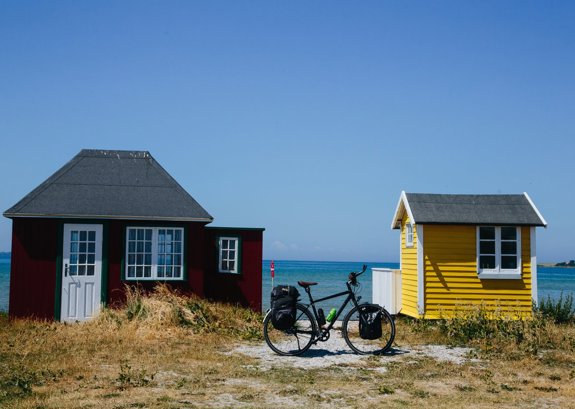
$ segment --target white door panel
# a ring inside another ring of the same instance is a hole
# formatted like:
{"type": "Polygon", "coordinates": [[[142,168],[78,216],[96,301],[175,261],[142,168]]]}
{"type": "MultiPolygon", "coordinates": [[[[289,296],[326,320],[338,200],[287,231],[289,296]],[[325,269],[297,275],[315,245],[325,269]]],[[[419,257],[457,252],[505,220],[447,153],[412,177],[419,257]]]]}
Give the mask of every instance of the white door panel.
{"type": "Polygon", "coordinates": [[[102,225],[92,224],[64,224],[62,280],[61,309],[61,321],[83,321],[92,317],[99,311],[102,274],[102,225]]]}

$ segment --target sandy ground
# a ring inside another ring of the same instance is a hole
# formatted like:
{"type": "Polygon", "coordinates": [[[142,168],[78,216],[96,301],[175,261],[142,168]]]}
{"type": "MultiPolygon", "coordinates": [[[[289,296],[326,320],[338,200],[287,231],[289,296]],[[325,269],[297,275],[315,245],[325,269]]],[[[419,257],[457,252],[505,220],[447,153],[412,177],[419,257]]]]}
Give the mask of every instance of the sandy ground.
{"type": "MultiPolygon", "coordinates": [[[[266,370],[281,365],[289,365],[300,368],[325,368],[335,365],[360,366],[371,358],[369,367],[375,370],[386,371],[384,366],[373,365],[373,357],[355,354],[348,346],[338,330],[332,330],[330,339],[312,346],[306,353],[300,356],[279,356],[270,349],[265,342],[257,344],[239,345],[230,353],[238,353],[259,359],[259,369],[266,370]]],[[[410,347],[393,348],[386,354],[381,357],[382,363],[400,360],[412,360],[423,356],[432,358],[438,361],[446,361],[458,364],[477,360],[468,357],[473,350],[469,348],[455,347],[453,348],[441,345],[426,345],[410,347]]]]}

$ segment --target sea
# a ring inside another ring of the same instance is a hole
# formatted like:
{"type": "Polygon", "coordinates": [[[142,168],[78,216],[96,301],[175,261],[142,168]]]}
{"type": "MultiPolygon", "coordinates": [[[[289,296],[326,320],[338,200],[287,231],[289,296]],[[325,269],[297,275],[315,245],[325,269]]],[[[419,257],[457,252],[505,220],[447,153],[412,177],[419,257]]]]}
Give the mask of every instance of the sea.
{"type": "MultiPolygon", "coordinates": [[[[274,260],[275,276],[273,285],[285,284],[297,286],[297,280],[318,282],[318,285],[311,287],[314,299],[325,297],[332,294],[345,291],[348,274],[353,271],[360,271],[364,263],[358,262],[308,261],[274,260]]],[[[538,266],[538,290],[540,299],[557,299],[561,296],[571,295],[575,297],[575,268],[538,266]]],[[[396,269],[400,268],[398,263],[373,262],[367,263],[368,269],[358,280],[360,284],[357,290],[357,295],[362,297],[362,301],[370,302],[372,297],[371,276],[371,268],[378,267],[396,269]]],[[[0,262],[0,311],[8,311],[10,258],[1,257],[0,262]]],[[[269,308],[270,295],[272,287],[272,281],[270,271],[271,260],[263,260],[262,271],[262,290],[263,312],[269,308]]],[[[326,313],[333,308],[339,307],[345,299],[344,297],[324,301],[320,305],[326,313]]],[[[303,300],[307,301],[307,296],[301,287],[298,286],[303,300]]]]}

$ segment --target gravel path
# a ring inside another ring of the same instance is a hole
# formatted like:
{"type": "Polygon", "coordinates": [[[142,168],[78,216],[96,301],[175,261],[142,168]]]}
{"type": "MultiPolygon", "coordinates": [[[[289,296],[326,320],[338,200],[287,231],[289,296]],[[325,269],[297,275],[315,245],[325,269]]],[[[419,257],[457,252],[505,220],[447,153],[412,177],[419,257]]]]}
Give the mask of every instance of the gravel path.
{"type": "MultiPolygon", "coordinates": [[[[300,356],[279,356],[270,349],[265,342],[257,344],[242,344],[233,349],[230,353],[240,353],[252,357],[259,358],[259,368],[266,370],[274,366],[287,365],[300,368],[325,368],[333,365],[360,366],[368,359],[374,360],[372,356],[360,355],[353,353],[344,340],[339,330],[332,330],[330,339],[312,346],[306,353],[300,356]]],[[[441,345],[426,345],[421,346],[394,348],[387,354],[380,357],[382,363],[400,360],[411,360],[421,357],[429,357],[439,361],[445,361],[457,364],[462,364],[466,362],[477,361],[469,358],[469,354],[473,349],[457,347],[453,348],[441,345]]],[[[385,370],[385,367],[374,367],[373,363],[368,366],[376,370],[385,370]]]]}

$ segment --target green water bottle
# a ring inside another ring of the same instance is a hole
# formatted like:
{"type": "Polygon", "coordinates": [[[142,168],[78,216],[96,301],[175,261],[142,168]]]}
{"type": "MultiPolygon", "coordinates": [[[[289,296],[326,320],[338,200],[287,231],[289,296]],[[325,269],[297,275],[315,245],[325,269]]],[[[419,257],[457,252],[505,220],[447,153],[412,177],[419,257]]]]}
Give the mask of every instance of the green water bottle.
{"type": "Polygon", "coordinates": [[[332,308],[329,313],[326,319],[329,323],[333,322],[336,316],[337,311],[336,308],[332,308]]]}

